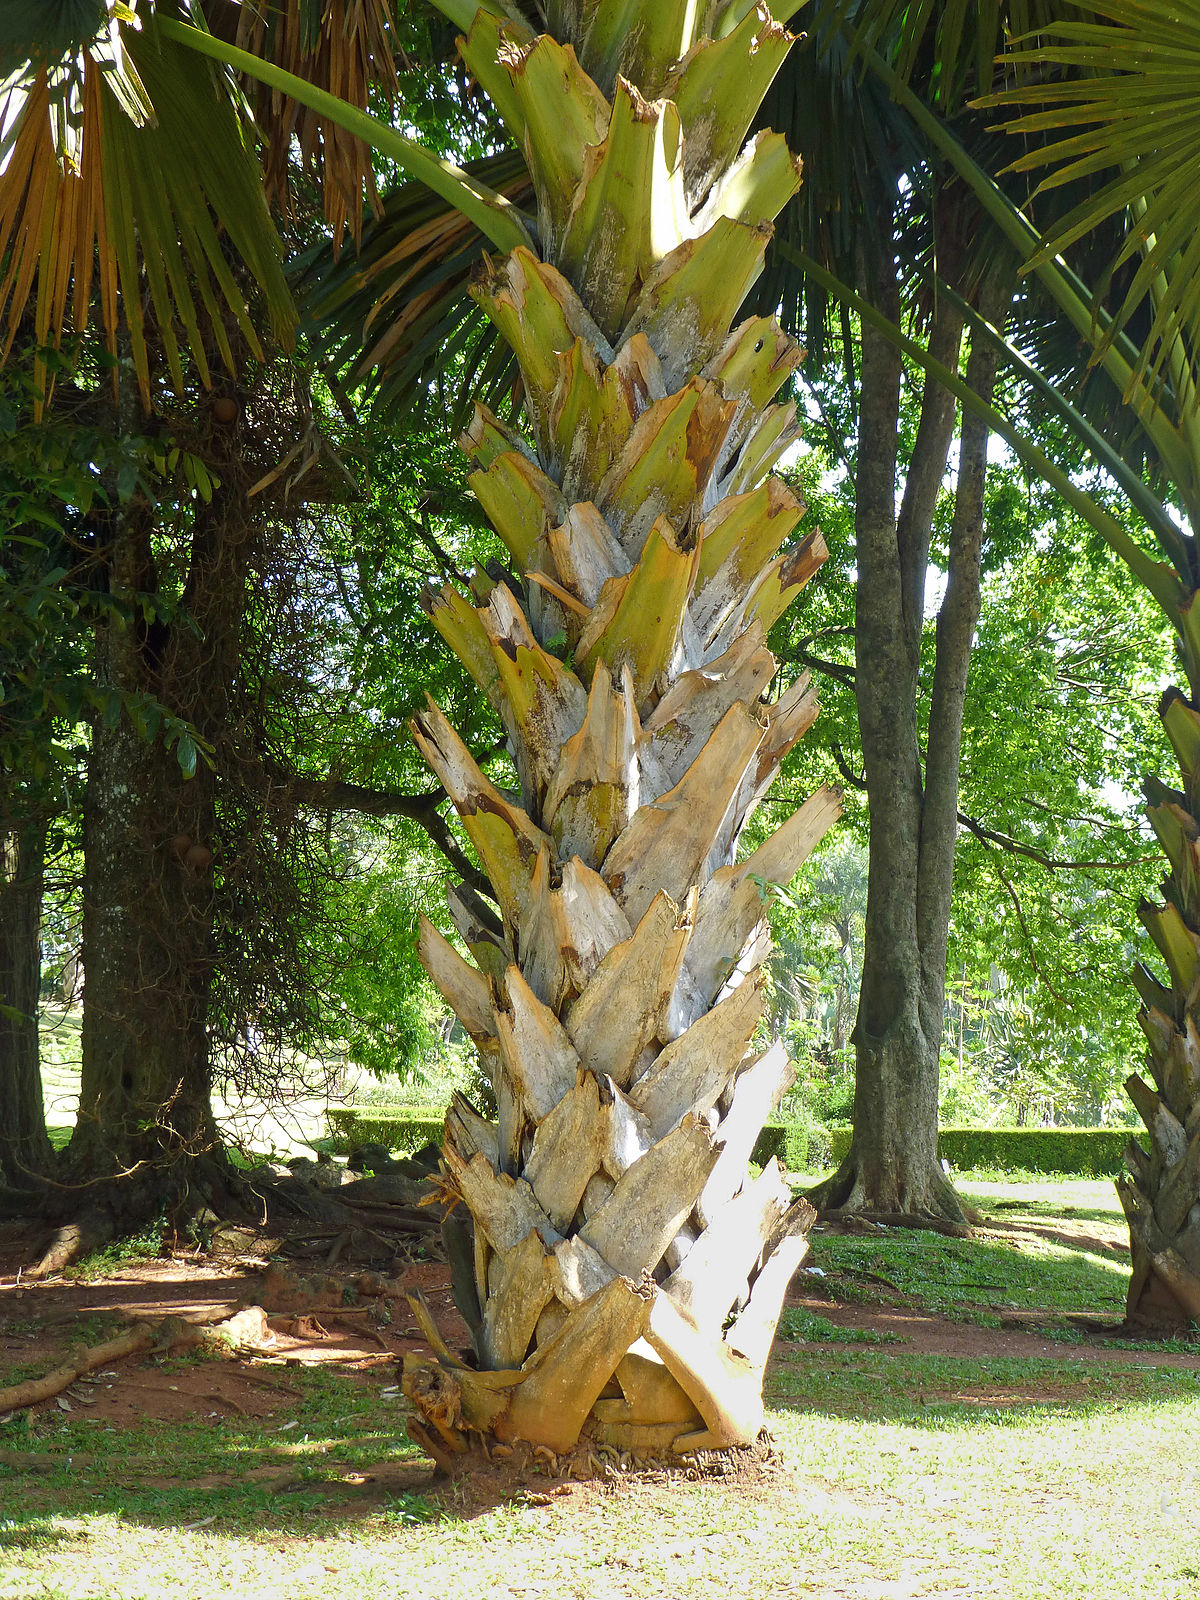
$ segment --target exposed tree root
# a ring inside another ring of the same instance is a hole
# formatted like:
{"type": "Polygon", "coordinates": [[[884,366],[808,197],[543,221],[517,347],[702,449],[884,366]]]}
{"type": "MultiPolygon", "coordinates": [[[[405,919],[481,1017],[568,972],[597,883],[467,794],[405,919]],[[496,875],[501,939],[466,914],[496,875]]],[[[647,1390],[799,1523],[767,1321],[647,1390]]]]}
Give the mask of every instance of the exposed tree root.
{"type": "Polygon", "coordinates": [[[86,1373],[129,1355],[151,1349],[155,1340],[155,1327],[150,1324],[145,1324],[101,1345],[90,1347],[74,1357],[69,1362],[40,1378],[28,1380],[0,1391],[0,1414],[32,1406],[61,1393],[86,1373]]]}
{"type": "Polygon", "coordinates": [[[945,1236],[958,1237],[970,1237],[973,1231],[970,1225],[912,1212],[890,1212],[834,1209],[818,1212],[818,1220],[824,1222],[854,1223],[858,1222],[905,1229],[934,1231],[945,1236]]]}
{"type": "Polygon", "coordinates": [[[751,1445],[697,1451],[684,1455],[668,1450],[623,1450],[586,1435],[573,1448],[557,1453],[524,1440],[502,1442],[482,1433],[467,1434],[465,1448],[452,1450],[433,1429],[413,1420],[408,1423],[409,1436],[435,1463],[435,1477],[457,1478],[487,1470],[514,1482],[532,1477],[566,1483],[573,1481],[647,1480],[724,1478],[759,1479],[783,1467],[783,1456],[765,1428],[751,1445]]]}
{"type": "Polygon", "coordinates": [[[24,1275],[28,1281],[40,1281],[61,1272],[81,1258],[102,1247],[115,1237],[118,1231],[116,1219],[108,1211],[95,1209],[82,1214],[78,1220],[64,1224],[58,1228],[40,1257],[24,1275]]]}
{"type": "Polygon", "coordinates": [[[51,1239],[23,1276],[36,1282],[60,1273],[109,1242],[129,1237],[166,1218],[167,1228],[183,1235],[205,1213],[210,1226],[273,1226],[292,1234],[298,1218],[311,1225],[304,1235],[311,1244],[309,1253],[362,1262],[385,1262],[420,1243],[438,1240],[444,1209],[428,1179],[428,1167],[409,1162],[393,1164],[395,1169],[330,1190],[295,1175],[276,1177],[265,1171],[242,1173],[211,1151],[132,1178],[46,1185],[26,1197],[22,1215],[58,1224],[51,1239]]]}
{"type": "Polygon", "coordinates": [[[865,1173],[853,1145],[844,1160],[832,1175],[804,1194],[822,1218],[849,1219],[852,1215],[897,1226],[932,1228],[937,1222],[961,1229],[982,1223],[981,1215],[960,1197],[937,1164],[930,1162],[923,1172],[905,1174],[902,1182],[898,1175],[865,1173]],[[892,1221],[902,1217],[910,1220],[892,1221]]]}
{"type": "MultiPolygon", "coordinates": [[[[164,1353],[177,1348],[195,1346],[207,1338],[216,1338],[233,1349],[260,1348],[259,1333],[266,1328],[266,1315],[259,1307],[249,1307],[231,1317],[225,1309],[187,1317],[170,1316],[156,1321],[146,1321],[104,1343],[81,1350],[66,1363],[43,1376],[0,1390],[0,1415],[41,1403],[62,1393],[85,1374],[140,1352],[164,1353]]],[[[237,1411],[242,1409],[224,1396],[209,1396],[220,1399],[237,1411]]]]}

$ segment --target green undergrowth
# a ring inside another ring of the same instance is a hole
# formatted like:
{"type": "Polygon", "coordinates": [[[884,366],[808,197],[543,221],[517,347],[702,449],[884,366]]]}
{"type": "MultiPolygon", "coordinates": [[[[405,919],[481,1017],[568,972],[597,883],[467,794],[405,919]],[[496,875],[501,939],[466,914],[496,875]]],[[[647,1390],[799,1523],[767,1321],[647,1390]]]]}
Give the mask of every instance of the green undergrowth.
{"type": "Polygon", "coordinates": [[[787,1341],[867,1344],[902,1343],[899,1335],[863,1328],[842,1326],[821,1315],[799,1307],[788,1307],[783,1312],[778,1327],[778,1335],[787,1341]]]}
{"type": "Polygon", "coordinates": [[[376,1142],[396,1154],[408,1154],[430,1142],[441,1142],[445,1110],[429,1107],[364,1106],[330,1108],[327,1115],[335,1151],[343,1154],[359,1145],[376,1142]]]}
{"type": "MultiPolygon", "coordinates": [[[[1133,1128],[1087,1128],[1008,1128],[946,1125],[939,1128],[937,1146],[939,1156],[957,1171],[1033,1172],[1093,1177],[1114,1176],[1123,1169],[1123,1156],[1133,1128]]],[[[833,1165],[841,1161],[851,1146],[852,1128],[838,1125],[828,1130],[833,1165]]]]}

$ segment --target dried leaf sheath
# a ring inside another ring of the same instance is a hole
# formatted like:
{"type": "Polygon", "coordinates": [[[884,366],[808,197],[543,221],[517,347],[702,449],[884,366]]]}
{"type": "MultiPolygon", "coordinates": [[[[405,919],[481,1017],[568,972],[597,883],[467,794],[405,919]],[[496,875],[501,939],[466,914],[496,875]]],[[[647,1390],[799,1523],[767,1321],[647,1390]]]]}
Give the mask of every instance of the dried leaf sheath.
{"type": "Polygon", "coordinates": [[[803,1253],[811,1211],[795,1205],[775,1165],[751,1184],[746,1165],[756,1134],[791,1078],[783,1051],[755,1052],[766,948],[758,880],[787,882],[840,809],[837,794],[824,790],[739,868],[733,862],[742,826],[816,709],[803,682],[773,707],[762,698],[776,671],[764,632],[821,563],[820,536],[794,542],[802,509],[768,469],[794,433],[794,408],[773,401],[795,364],[791,345],[769,319],[728,326],[761,259],[770,219],[794,192],[797,170],[777,139],[742,140],[789,39],[760,6],[718,43],[703,36],[692,8],[640,0],[613,33],[610,7],[561,7],[562,37],[540,39],[480,14],[464,56],[530,154],[545,260],[523,247],[490,264],[474,292],[521,365],[527,432],[520,438],[480,407],[463,443],[475,460],[473,486],[509,550],[520,582],[493,588],[479,608],[447,591],[429,601],[435,623],[502,716],[522,793],[502,796],[480,774],[444,718],[431,709],[417,720],[415,736],[445,785],[496,889],[505,932],[481,940],[478,917],[456,915],[483,967],[478,975],[426,930],[422,958],[476,1041],[494,1078],[500,1119],[492,1127],[460,1103],[446,1120],[446,1165],[474,1222],[477,1353],[484,1370],[409,1360],[405,1388],[432,1424],[568,1449],[581,1438],[657,1453],[748,1444],[762,1427],[762,1371],[786,1284],[803,1253]]]}
{"type": "Polygon", "coordinates": [[[1146,1128],[1145,1147],[1132,1138],[1125,1153],[1126,1169],[1117,1186],[1130,1230],[1132,1268],[1127,1307],[1130,1320],[1163,1331],[1200,1318],[1200,1031],[1197,1024],[1200,960],[1200,834],[1194,798],[1200,778],[1200,714],[1180,691],[1172,689],[1163,698],[1159,713],[1179,764],[1181,789],[1175,790],[1152,778],[1145,781],[1149,816],[1170,865],[1163,906],[1143,902],[1138,911],[1166,966],[1170,986],[1161,985],[1143,965],[1135,969],[1134,982],[1144,1003],[1138,1017],[1148,1042],[1147,1067],[1151,1082],[1134,1072],[1125,1086],[1146,1128]]]}

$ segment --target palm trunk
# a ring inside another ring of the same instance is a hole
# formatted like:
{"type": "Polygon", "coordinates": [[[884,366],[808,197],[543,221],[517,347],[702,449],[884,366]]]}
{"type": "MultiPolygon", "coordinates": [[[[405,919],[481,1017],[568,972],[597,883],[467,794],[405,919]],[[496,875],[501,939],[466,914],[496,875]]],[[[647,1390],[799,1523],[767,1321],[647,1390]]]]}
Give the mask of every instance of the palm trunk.
{"type": "Polygon", "coordinates": [[[527,432],[521,436],[480,406],[463,443],[478,467],[471,482],[512,556],[513,574],[475,580],[473,605],[448,588],[429,598],[431,616],[504,721],[520,797],[497,791],[436,707],[415,719],[416,741],[453,799],[501,910],[456,891],[451,909],[476,965],[423,925],[424,963],[476,1042],[496,1090],[496,1122],[457,1099],[446,1121],[445,1173],[472,1220],[473,1250],[461,1307],[475,1335],[474,1367],[440,1346],[440,1362],[408,1358],[404,1386],[423,1416],[416,1434],[439,1455],[463,1449],[474,1433],[566,1451],[584,1439],[649,1455],[747,1444],[762,1428],[762,1373],[787,1284],[805,1252],[812,1208],[793,1199],[776,1162],[751,1181],[746,1164],[756,1135],[793,1075],[783,1050],[751,1047],[764,1010],[764,892],[789,880],[840,808],[836,792],[823,790],[740,866],[733,865],[741,828],[817,708],[804,679],[773,704],[763,698],[776,673],[764,634],[825,556],[819,534],[788,544],[803,509],[769,469],[796,434],[794,406],[770,404],[799,358],[772,318],[729,325],[760,266],[772,219],[798,185],[797,169],[777,135],[760,135],[741,153],[747,127],[791,40],[758,9],[718,41],[701,35],[691,7],[647,0],[631,9],[584,2],[547,8],[559,40],[478,15],[463,53],[532,160],[544,261],[522,247],[494,266],[475,294],[520,361],[527,432]]]}

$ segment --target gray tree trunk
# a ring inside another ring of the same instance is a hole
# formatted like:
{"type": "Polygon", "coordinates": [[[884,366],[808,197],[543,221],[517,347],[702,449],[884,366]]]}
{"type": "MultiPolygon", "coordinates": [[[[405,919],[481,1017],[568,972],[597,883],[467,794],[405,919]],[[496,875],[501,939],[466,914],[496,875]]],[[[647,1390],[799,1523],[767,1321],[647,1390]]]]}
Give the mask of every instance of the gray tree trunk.
{"type": "MultiPolygon", "coordinates": [[[[189,779],[161,737],[146,741],[123,715],[114,728],[100,722],[94,732],[84,809],[85,870],[82,957],[86,978],[80,1111],[67,1159],[78,1181],[110,1180],[102,1191],[91,1190],[122,1228],[146,1219],[196,1187],[195,1160],[220,1151],[211,1111],[211,1072],[207,1023],[214,960],[216,776],[202,759],[189,779]]],[[[132,694],[149,694],[204,735],[220,729],[238,656],[245,592],[248,528],[245,472],[232,431],[210,463],[220,481],[209,504],[195,508],[179,623],[105,627],[97,642],[99,680],[132,694]]],[[[126,598],[157,592],[151,506],[135,504],[114,517],[108,553],[110,591],[126,598]]]]}
{"type": "MultiPolygon", "coordinates": [[[[863,971],[855,1031],[856,1077],[853,1144],[839,1170],[810,1196],[823,1209],[904,1214],[963,1222],[967,1216],[937,1159],[938,1094],[963,712],[975,623],[979,612],[987,428],[968,415],[962,424],[946,592],[939,614],[926,750],[920,736],[920,659],[925,585],[932,525],[953,437],[955,402],[932,378],[926,380],[920,424],[898,514],[894,491],[899,423],[900,358],[883,336],[864,326],[856,515],[857,546],[856,689],[870,816],[870,855],[863,971]]],[[[943,301],[934,315],[929,352],[944,365],[956,369],[963,327],[959,314],[943,301]]],[[[996,354],[981,341],[971,344],[967,380],[986,399],[995,383],[996,354]]],[[[1001,318],[1010,293],[1006,276],[985,282],[980,309],[993,320],[1001,318]]],[[[876,289],[876,303],[898,321],[899,295],[889,263],[876,289]]]]}

